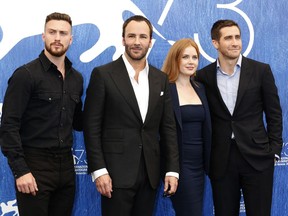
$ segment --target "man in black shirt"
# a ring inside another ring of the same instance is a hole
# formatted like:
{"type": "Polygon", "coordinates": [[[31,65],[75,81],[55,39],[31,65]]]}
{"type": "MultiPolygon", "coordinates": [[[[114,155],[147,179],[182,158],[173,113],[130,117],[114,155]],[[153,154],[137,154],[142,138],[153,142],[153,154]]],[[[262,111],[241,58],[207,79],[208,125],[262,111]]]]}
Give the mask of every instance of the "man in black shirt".
{"type": "Polygon", "coordinates": [[[8,87],[4,99],[1,124],[2,152],[7,157],[8,162],[16,181],[16,195],[19,212],[21,216],[40,216],[53,215],[70,216],[73,208],[75,189],[75,175],[73,157],[71,149],[73,142],[72,129],[82,130],[82,106],[81,97],[83,90],[83,79],[81,74],[73,68],[72,64],[65,55],[72,41],[72,22],[69,15],[54,12],[46,17],[45,27],[42,38],[46,46],[38,58],[16,69],[8,82],[8,87]]]}

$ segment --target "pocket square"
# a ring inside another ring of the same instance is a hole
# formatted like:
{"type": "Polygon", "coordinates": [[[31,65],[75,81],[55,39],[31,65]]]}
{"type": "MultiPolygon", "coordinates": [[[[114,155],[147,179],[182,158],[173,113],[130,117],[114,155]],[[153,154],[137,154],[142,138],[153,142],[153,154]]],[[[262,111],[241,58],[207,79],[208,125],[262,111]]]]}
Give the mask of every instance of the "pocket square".
{"type": "Polygon", "coordinates": [[[160,96],[163,96],[164,94],[164,92],[162,90],[160,93],[160,96]]]}

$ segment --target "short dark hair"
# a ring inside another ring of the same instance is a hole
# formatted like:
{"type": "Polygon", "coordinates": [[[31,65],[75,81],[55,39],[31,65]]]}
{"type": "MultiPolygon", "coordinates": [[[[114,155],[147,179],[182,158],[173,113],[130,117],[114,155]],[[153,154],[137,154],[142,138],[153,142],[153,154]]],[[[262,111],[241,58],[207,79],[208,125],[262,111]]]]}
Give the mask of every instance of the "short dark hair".
{"type": "Polygon", "coordinates": [[[48,15],[47,15],[45,23],[46,26],[46,23],[52,20],[60,20],[67,21],[72,27],[72,22],[71,18],[68,14],[56,12],[52,13],[48,15]]]}
{"type": "Polygon", "coordinates": [[[217,21],[213,24],[213,25],[211,29],[211,36],[212,40],[217,40],[217,42],[220,38],[221,37],[220,30],[225,27],[229,27],[236,26],[239,30],[241,35],[241,31],[239,26],[235,21],[231,20],[219,20],[217,21]]]}
{"type": "Polygon", "coordinates": [[[140,22],[142,21],[146,22],[146,23],[148,26],[150,30],[150,38],[152,38],[153,28],[152,24],[151,23],[148,19],[143,16],[139,15],[136,15],[132,16],[125,21],[122,28],[122,36],[124,39],[125,35],[125,30],[128,24],[132,21],[140,22]]]}

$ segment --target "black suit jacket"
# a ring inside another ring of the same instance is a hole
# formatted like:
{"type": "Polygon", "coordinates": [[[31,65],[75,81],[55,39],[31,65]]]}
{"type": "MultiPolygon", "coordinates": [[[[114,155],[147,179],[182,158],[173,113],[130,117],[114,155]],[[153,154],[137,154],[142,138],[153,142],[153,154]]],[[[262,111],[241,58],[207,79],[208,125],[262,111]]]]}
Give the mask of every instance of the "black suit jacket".
{"type": "Polygon", "coordinates": [[[145,122],[143,123],[135,94],[126,68],[122,56],[118,59],[101,67],[94,68],[87,91],[84,109],[84,135],[87,153],[88,165],[89,173],[106,167],[113,181],[113,187],[122,188],[127,188],[133,186],[137,177],[141,152],[143,152],[144,157],[149,179],[152,187],[156,189],[160,181],[160,159],[161,153],[160,139],[165,148],[165,164],[165,172],[171,171],[179,173],[179,163],[175,120],[173,114],[172,102],[169,89],[168,77],[162,72],[150,65],[149,66],[149,104],[145,122]]]}
{"type": "Polygon", "coordinates": [[[233,115],[231,115],[222,98],[217,85],[216,72],[216,61],[197,72],[197,80],[204,83],[211,113],[212,131],[211,169],[210,170],[211,178],[220,178],[225,172],[227,167],[230,147],[232,130],[234,132],[235,138],[240,151],[249,164],[257,170],[261,171],[267,168],[271,163],[276,154],[280,156],[283,143],[282,136],[282,111],[280,105],[277,89],[271,69],[269,65],[262,63],[243,57],[242,59],[239,85],[237,98],[233,115]],[[264,116],[267,121],[263,121],[264,116]]]}
{"type": "MultiPolygon", "coordinates": [[[[211,141],[211,122],[209,109],[204,87],[201,83],[191,80],[191,84],[195,90],[201,101],[205,112],[205,119],[202,126],[203,138],[203,150],[204,168],[207,175],[209,172],[210,163],[211,141]]],[[[170,88],[173,102],[174,116],[175,114],[177,132],[180,161],[180,166],[181,168],[182,146],[182,138],[183,134],[182,129],[182,120],[179,102],[178,92],[177,91],[176,84],[174,83],[170,83],[170,88]]],[[[190,132],[193,133],[193,131],[190,132]]]]}

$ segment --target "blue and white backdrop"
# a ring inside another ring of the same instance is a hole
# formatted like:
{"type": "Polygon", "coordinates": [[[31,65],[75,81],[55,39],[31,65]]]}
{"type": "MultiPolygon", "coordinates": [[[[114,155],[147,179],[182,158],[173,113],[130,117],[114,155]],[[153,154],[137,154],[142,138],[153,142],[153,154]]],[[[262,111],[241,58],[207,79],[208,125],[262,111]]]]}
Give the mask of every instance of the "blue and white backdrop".
{"type": "MultiPolygon", "coordinates": [[[[243,48],[243,55],[271,64],[279,91],[283,112],[284,123],[282,160],[276,163],[274,182],[272,216],[283,216],[288,215],[288,174],[287,170],[288,162],[287,106],[288,80],[288,59],[287,39],[288,33],[288,4],[286,0],[279,0],[275,1],[265,0],[149,0],[83,0],[79,1],[73,0],[66,1],[62,0],[37,1],[31,0],[1,0],[0,5],[0,117],[2,109],[3,98],[7,87],[7,80],[17,67],[37,57],[43,48],[41,36],[44,26],[46,15],[55,11],[68,13],[72,16],[74,41],[68,52],[68,57],[74,62],[74,67],[82,73],[84,78],[84,88],[86,89],[92,69],[96,66],[101,65],[117,58],[123,51],[121,33],[123,21],[130,16],[136,14],[141,14],[150,19],[154,27],[154,36],[153,45],[148,56],[149,62],[160,69],[168,50],[173,42],[181,38],[191,37],[200,45],[201,55],[199,69],[215,60],[217,54],[212,45],[210,37],[210,28],[217,19],[233,19],[238,22],[242,30],[243,48]]],[[[100,215],[100,197],[87,172],[87,165],[85,148],[82,133],[74,132],[75,142],[73,148],[77,178],[77,191],[73,213],[76,216],[91,216],[100,215]]],[[[5,158],[0,152],[0,216],[18,215],[17,204],[15,199],[14,180],[5,158]]],[[[155,216],[175,216],[170,200],[159,195],[155,207],[155,216]]],[[[213,207],[210,183],[207,177],[205,195],[204,216],[213,216],[213,207]]],[[[245,205],[241,198],[240,216],[245,216],[245,205]]]]}

